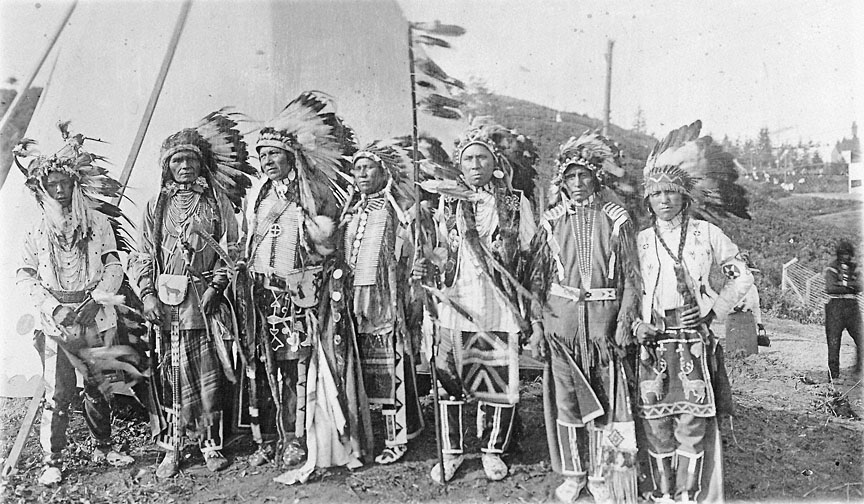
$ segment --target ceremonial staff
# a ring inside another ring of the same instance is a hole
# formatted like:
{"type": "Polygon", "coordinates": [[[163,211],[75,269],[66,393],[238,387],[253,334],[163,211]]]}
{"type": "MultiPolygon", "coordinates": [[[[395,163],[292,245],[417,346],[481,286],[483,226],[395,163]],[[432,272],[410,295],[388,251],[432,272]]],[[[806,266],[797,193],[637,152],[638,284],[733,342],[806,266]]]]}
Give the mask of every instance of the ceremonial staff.
{"type": "MultiPolygon", "coordinates": [[[[420,177],[419,150],[415,70],[413,39],[413,25],[409,22],[408,29],[409,55],[411,90],[412,112],[412,159],[414,170],[414,182],[415,209],[414,254],[415,260],[422,251],[421,204],[420,187],[418,183],[420,177]]],[[[437,331],[433,328],[429,365],[431,376],[431,387],[433,396],[436,443],[438,461],[441,472],[441,481],[445,483],[441,428],[439,414],[439,399],[435,361],[437,354],[437,331]]],[[[422,288],[424,300],[424,308],[430,304],[428,296],[422,288]]],[[[422,284],[422,279],[418,280],[422,284]]]]}

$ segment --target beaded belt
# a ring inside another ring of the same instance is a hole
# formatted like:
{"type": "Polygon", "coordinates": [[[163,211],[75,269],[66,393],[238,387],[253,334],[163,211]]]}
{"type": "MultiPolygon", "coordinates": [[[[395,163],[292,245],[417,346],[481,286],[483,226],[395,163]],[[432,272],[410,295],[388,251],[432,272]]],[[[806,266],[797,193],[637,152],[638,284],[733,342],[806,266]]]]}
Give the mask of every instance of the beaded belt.
{"type": "Polygon", "coordinates": [[[550,294],[575,301],[598,301],[615,300],[617,297],[616,290],[612,288],[604,288],[582,289],[561,285],[557,283],[552,283],[550,290],[550,294]]]}
{"type": "Polygon", "coordinates": [[[49,288],[48,290],[60,303],[65,304],[81,303],[88,299],[89,295],[89,292],[84,290],[78,291],[55,290],[49,288]]]}

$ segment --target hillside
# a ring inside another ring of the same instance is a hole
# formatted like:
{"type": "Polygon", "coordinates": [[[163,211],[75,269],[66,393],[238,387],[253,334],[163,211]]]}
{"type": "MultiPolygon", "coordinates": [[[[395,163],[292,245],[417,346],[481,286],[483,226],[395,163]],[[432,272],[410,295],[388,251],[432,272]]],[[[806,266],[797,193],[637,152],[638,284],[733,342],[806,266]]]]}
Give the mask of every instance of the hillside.
{"type": "MultiPolygon", "coordinates": [[[[577,136],[586,131],[602,128],[602,121],[585,115],[567,112],[560,112],[561,122],[556,121],[557,110],[519,99],[493,94],[482,90],[460,96],[466,103],[465,111],[474,116],[485,115],[493,116],[498,123],[531,137],[538,148],[540,157],[538,187],[547,188],[555,169],[554,164],[558,146],[572,136],[577,136]]],[[[619,144],[624,153],[625,167],[633,181],[641,180],[641,170],[645,159],[656,141],[653,137],[622,128],[613,124],[610,128],[610,137],[619,144]]]]}
{"type": "MultiPolygon", "coordinates": [[[[781,297],[782,265],[796,256],[802,265],[818,273],[832,257],[835,243],[843,236],[857,244],[862,243],[860,214],[861,200],[830,200],[817,197],[789,197],[789,193],[772,184],[754,182],[741,178],[740,182],[748,191],[752,220],[729,218],[718,223],[741,248],[748,251],[763,273],[757,277],[764,311],[804,321],[817,321],[822,314],[804,312],[795,305],[795,300],[781,297]]],[[[556,121],[556,110],[519,99],[496,95],[482,90],[462,96],[467,104],[466,110],[472,115],[491,115],[501,124],[532,137],[539,150],[540,159],[538,187],[546,188],[554,170],[554,161],[558,145],[573,135],[578,135],[586,130],[602,127],[602,121],[581,114],[561,112],[561,122],[556,121]]],[[[640,226],[648,225],[641,197],[641,171],[648,154],[656,141],[653,137],[612,125],[610,135],[624,150],[629,181],[636,191],[625,203],[640,226]]]]}

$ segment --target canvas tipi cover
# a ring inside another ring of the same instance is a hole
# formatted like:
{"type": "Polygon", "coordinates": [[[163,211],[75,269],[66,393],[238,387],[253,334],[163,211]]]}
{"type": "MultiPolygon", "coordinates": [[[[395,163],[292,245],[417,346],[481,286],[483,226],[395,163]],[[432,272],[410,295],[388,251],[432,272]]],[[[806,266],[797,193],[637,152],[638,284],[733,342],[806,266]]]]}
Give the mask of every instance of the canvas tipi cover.
{"type": "MultiPolygon", "coordinates": [[[[193,1],[138,158],[131,172],[123,208],[138,226],[145,201],[158,192],[158,154],[160,142],[172,132],[188,127],[213,110],[230,105],[256,119],[267,120],[303,90],[320,90],[336,98],[338,112],[364,141],[411,133],[412,121],[406,20],[395,1],[289,1],[253,2],[241,1],[193,1]]],[[[25,137],[40,140],[43,152],[52,152],[62,144],[55,124],[60,119],[72,121],[72,130],[109,142],[89,145],[91,150],[107,156],[114,164],[114,175],[119,177],[142,118],[182,6],[181,2],[80,2],[53,51],[53,68],[25,137]]],[[[14,167],[0,191],[0,294],[0,396],[28,395],[42,369],[32,343],[32,306],[14,282],[24,231],[39,214],[34,202],[23,186],[23,175],[14,167]]],[[[450,145],[463,123],[421,116],[420,128],[450,145]]],[[[254,134],[246,139],[254,146],[254,134]]]]}

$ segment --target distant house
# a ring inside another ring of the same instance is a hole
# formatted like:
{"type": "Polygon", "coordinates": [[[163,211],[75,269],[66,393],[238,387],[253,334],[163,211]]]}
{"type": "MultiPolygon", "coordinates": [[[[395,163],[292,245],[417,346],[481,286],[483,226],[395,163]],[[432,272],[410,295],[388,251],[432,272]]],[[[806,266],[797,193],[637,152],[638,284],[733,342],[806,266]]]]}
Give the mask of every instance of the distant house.
{"type": "Polygon", "coordinates": [[[836,144],[832,152],[830,161],[833,163],[841,163],[846,164],[853,163],[857,163],[861,161],[861,153],[860,142],[857,133],[857,123],[853,121],[851,130],[852,134],[851,138],[844,138],[836,144]],[[848,150],[849,154],[845,156],[844,155],[848,150]]]}
{"type": "Polygon", "coordinates": [[[857,124],[853,121],[852,128],[852,138],[844,138],[836,144],[831,156],[832,162],[842,163],[848,166],[848,189],[850,193],[854,192],[857,193],[864,192],[864,164],[861,159],[860,141],[857,135],[857,124]]]}

